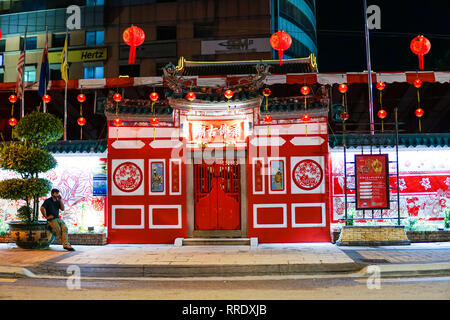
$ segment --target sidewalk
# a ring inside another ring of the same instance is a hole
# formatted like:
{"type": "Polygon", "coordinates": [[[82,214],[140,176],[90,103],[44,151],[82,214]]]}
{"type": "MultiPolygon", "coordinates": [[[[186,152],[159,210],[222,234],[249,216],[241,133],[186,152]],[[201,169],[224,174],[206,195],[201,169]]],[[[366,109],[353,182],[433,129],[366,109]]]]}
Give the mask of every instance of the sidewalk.
{"type": "Polygon", "coordinates": [[[339,247],[330,243],[274,244],[261,244],[254,248],[247,246],[191,246],[175,247],[171,245],[117,245],[95,246],[74,246],[77,251],[68,252],[53,244],[49,250],[26,250],[18,248],[13,244],[0,244],[0,274],[16,273],[23,267],[37,275],[51,275],[68,276],[67,269],[71,264],[80,267],[82,276],[90,277],[169,277],[224,276],[291,275],[305,275],[342,274],[359,272],[369,265],[389,265],[389,270],[393,270],[391,266],[407,266],[410,273],[420,269],[419,265],[429,264],[425,269],[450,273],[450,241],[441,243],[415,243],[409,246],[369,247],[339,247]],[[416,268],[410,264],[418,264],[416,268]]]}

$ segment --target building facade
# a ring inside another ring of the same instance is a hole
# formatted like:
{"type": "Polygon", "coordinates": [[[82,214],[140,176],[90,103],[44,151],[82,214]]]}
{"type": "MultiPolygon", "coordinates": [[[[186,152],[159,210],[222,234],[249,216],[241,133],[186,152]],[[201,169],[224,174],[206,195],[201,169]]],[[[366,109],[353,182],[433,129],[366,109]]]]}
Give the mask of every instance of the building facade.
{"type": "Polygon", "coordinates": [[[61,80],[60,68],[61,53],[65,38],[66,25],[69,29],[69,79],[97,79],[123,77],[162,76],[162,69],[169,61],[177,61],[180,56],[199,61],[235,61],[269,59],[275,54],[268,41],[272,33],[282,28],[291,34],[293,41],[292,47],[286,52],[287,57],[296,58],[317,55],[315,32],[315,2],[310,0],[293,1],[281,0],[232,0],[228,1],[206,0],[188,0],[184,1],[140,0],[129,1],[119,0],[36,1],[1,1],[0,8],[0,28],[2,35],[0,42],[0,82],[14,82],[16,78],[16,68],[19,55],[24,45],[24,38],[26,29],[26,52],[25,81],[32,82],[38,81],[45,39],[47,29],[51,80],[61,80]],[[135,64],[128,65],[129,46],[125,44],[122,38],[123,31],[132,24],[144,29],[146,38],[143,44],[137,48],[135,64]]]}

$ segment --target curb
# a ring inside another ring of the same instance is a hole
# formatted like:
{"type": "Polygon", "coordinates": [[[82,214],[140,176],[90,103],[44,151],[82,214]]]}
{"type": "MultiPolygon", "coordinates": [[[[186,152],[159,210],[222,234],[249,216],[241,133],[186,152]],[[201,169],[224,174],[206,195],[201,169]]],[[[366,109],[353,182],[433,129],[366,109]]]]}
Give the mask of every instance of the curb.
{"type": "MultiPolygon", "coordinates": [[[[78,265],[82,277],[91,277],[106,278],[110,277],[125,278],[139,277],[152,278],[159,278],[210,277],[261,276],[306,275],[341,274],[356,272],[360,272],[365,266],[364,264],[354,263],[342,263],[338,264],[284,264],[262,265],[119,265],[78,265]]],[[[44,263],[40,265],[27,268],[38,277],[41,275],[62,276],[68,276],[67,269],[70,265],[68,264],[48,264],[44,263]]]]}
{"type": "MultiPolygon", "coordinates": [[[[422,264],[418,263],[406,264],[384,264],[376,265],[379,269],[381,276],[391,277],[398,276],[407,276],[436,275],[450,275],[450,262],[441,262],[439,263],[430,263],[422,264]]],[[[365,267],[361,271],[361,273],[366,276],[373,274],[369,268],[374,265],[365,267]]]]}

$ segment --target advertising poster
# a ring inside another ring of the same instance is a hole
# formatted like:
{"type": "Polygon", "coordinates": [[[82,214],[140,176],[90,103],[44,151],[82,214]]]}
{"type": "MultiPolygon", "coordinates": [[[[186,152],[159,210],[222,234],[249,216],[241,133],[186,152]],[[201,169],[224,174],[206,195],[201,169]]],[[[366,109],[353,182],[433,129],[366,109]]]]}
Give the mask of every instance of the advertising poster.
{"type": "Polygon", "coordinates": [[[355,155],[356,192],[356,210],[371,209],[389,209],[389,179],[388,154],[378,154],[376,155],[355,155]]]}

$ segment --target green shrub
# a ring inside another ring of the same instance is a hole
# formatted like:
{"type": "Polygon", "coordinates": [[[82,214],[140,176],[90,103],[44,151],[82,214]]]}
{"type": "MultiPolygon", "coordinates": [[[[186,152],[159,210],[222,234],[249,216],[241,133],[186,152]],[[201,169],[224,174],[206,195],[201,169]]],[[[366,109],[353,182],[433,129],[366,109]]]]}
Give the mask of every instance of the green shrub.
{"type": "Polygon", "coordinates": [[[64,128],[61,120],[51,114],[34,111],[20,120],[13,130],[14,137],[23,140],[29,141],[33,146],[42,147],[51,142],[56,141],[62,137],[64,133],[64,128]]]}
{"type": "Polygon", "coordinates": [[[37,197],[38,198],[46,195],[52,190],[52,185],[50,181],[46,179],[40,178],[36,178],[22,179],[14,178],[0,181],[0,198],[5,199],[15,200],[19,200],[23,199],[27,201],[28,199],[37,197]]]}
{"type": "Polygon", "coordinates": [[[0,168],[8,170],[12,170],[22,175],[34,175],[38,173],[45,172],[54,168],[55,168],[57,163],[55,159],[48,151],[26,145],[26,144],[16,142],[4,145],[0,151],[0,168]]]}

